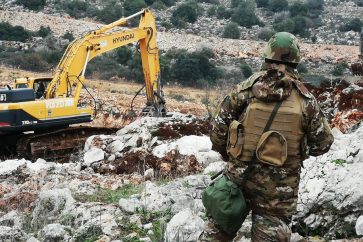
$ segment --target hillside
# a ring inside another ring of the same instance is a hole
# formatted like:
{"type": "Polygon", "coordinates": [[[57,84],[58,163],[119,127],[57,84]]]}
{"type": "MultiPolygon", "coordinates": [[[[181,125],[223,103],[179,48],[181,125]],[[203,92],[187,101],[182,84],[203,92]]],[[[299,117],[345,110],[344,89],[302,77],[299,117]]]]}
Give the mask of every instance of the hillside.
{"type": "MultiPolygon", "coordinates": [[[[95,108],[94,121],[80,126],[105,127],[113,130],[112,134],[95,134],[87,138],[82,148],[74,148],[61,160],[42,157],[20,157],[6,147],[0,147],[0,242],[224,242],[231,241],[216,226],[206,213],[202,200],[202,192],[211,182],[211,177],[226,168],[227,163],[219,153],[213,150],[209,135],[211,115],[225,95],[239,82],[243,81],[260,68],[263,61],[261,54],[269,37],[277,30],[294,32],[300,40],[302,62],[298,67],[307,88],[317,100],[332,129],[335,142],[325,155],[307,158],[303,163],[298,194],[297,211],[291,222],[293,242],[312,241],[363,242],[363,76],[352,76],[350,64],[361,63],[359,46],[360,34],[358,29],[363,26],[363,0],[355,0],[103,0],[0,0],[0,88],[13,85],[17,77],[43,77],[51,75],[70,41],[120,17],[137,11],[142,7],[150,7],[156,18],[163,87],[168,115],[160,118],[139,116],[146,100],[144,90],[134,99],[135,95],[144,84],[137,43],[107,53],[91,61],[86,72],[86,89],[82,90],[79,106],[95,108]]],[[[232,242],[250,242],[252,221],[250,214],[232,242]]],[[[63,139],[56,148],[60,150],[67,145],[63,139]]],[[[10,137],[0,135],[2,141],[10,137]]]]}

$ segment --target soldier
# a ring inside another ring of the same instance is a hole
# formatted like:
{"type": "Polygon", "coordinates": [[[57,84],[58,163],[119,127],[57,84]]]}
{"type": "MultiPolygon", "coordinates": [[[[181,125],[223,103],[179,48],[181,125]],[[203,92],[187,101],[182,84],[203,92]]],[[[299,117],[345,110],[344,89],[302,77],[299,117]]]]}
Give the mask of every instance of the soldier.
{"type": "Polygon", "coordinates": [[[221,153],[224,157],[229,159],[228,168],[226,174],[233,182],[240,185],[249,207],[252,211],[252,241],[290,241],[291,231],[289,227],[292,215],[296,210],[300,172],[303,160],[310,155],[318,156],[328,151],[333,141],[333,137],[328,123],[320,109],[316,100],[302,83],[296,68],[300,60],[300,51],[297,39],[294,35],[286,32],[278,32],[270,39],[263,54],[265,60],[262,71],[256,73],[247,80],[241,83],[228,95],[224,98],[211,122],[212,128],[210,133],[213,149],[221,153]],[[269,132],[263,132],[272,116],[273,117],[269,132]],[[243,174],[249,166],[248,174],[243,174]]]}

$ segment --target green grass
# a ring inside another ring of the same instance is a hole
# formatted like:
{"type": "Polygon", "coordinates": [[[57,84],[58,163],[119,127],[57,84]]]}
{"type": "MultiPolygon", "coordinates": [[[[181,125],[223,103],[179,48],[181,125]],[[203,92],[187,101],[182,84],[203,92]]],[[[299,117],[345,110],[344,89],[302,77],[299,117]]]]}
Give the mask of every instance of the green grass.
{"type": "Polygon", "coordinates": [[[144,210],[140,210],[138,213],[140,217],[142,224],[152,223],[153,225],[152,229],[153,233],[152,235],[147,235],[148,231],[144,229],[139,227],[136,223],[130,223],[127,218],[123,218],[117,221],[118,224],[121,228],[122,233],[119,238],[120,239],[125,242],[125,241],[134,242],[138,242],[140,238],[148,236],[153,242],[158,242],[163,241],[163,235],[165,231],[165,227],[167,223],[171,220],[172,216],[170,210],[168,210],[157,212],[152,212],[144,210]],[[127,239],[127,235],[130,235],[131,233],[135,233],[138,235],[127,239]]]}
{"type": "Polygon", "coordinates": [[[337,165],[341,165],[341,166],[346,163],[347,163],[347,161],[343,159],[335,159],[337,160],[333,160],[330,162],[337,165]]]}
{"type": "Polygon", "coordinates": [[[84,202],[100,202],[109,204],[112,203],[116,203],[122,198],[130,198],[131,195],[141,193],[143,187],[139,185],[127,184],[116,190],[107,189],[99,187],[95,193],[91,195],[80,195],[74,196],[77,201],[84,202]]]}

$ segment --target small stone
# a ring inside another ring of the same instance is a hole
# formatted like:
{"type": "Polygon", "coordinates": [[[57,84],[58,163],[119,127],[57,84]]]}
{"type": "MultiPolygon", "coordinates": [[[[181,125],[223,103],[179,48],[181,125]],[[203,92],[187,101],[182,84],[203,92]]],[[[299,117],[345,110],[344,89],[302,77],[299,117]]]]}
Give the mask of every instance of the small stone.
{"type": "Polygon", "coordinates": [[[138,239],[143,242],[152,242],[152,241],[149,237],[146,237],[138,239]]]}
{"type": "Polygon", "coordinates": [[[115,154],[111,154],[108,158],[108,161],[112,162],[115,161],[116,158],[115,154]]]}
{"type": "Polygon", "coordinates": [[[152,223],[148,223],[148,224],[143,225],[143,227],[145,230],[149,230],[153,228],[153,224],[152,223]]]}
{"type": "Polygon", "coordinates": [[[121,198],[119,201],[119,205],[121,209],[122,210],[127,213],[128,213],[132,214],[136,212],[137,209],[141,207],[141,204],[139,200],[137,199],[127,199],[121,198]]]}
{"type": "Polygon", "coordinates": [[[120,140],[116,140],[111,143],[111,144],[107,146],[106,150],[111,153],[114,154],[118,152],[120,152],[125,148],[125,144],[121,141],[120,140]]]}
{"type": "Polygon", "coordinates": [[[96,242],[111,242],[110,236],[109,238],[107,235],[103,235],[102,237],[95,241],[96,242]]]}
{"type": "Polygon", "coordinates": [[[154,169],[152,168],[148,169],[147,169],[144,174],[145,181],[146,180],[151,180],[154,176],[154,169]]]}

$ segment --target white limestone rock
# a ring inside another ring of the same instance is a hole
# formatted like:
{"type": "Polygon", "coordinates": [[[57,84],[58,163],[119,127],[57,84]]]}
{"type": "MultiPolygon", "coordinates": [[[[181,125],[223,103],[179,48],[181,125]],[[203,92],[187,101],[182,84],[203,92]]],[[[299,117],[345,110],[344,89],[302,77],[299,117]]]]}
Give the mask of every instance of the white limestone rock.
{"type": "Polygon", "coordinates": [[[301,173],[301,180],[299,189],[298,212],[294,219],[295,221],[306,225],[310,229],[315,229],[319,227],[320,230],[326,231],[324,235],[327,238],[336,238],[336,234],[346,234],[346,231],[354,231],[355,222],[363,212],[363,163],[359,161],[358,154],[363,150],[363,126],[352,133],[335,135],[335,140],[329,152],[319,157],[312,157],[304,161],[304,167],[301,173]]]}
{"type": "Polygon", "coordinates": [[[156,146],[153,150],[153,155],[154,155],[160,158],[164,157],[166,154],[172,150],[178,150],[181,155],[195,155],[199,163],[206,167],[211,163],[223,160],[219,153],[212,150],[212,144],[208,136],[199,136],[191,135],[189,136],[185,136],[181,138],[174,141],[156,146]]]}
{"type": "Polygon", "coordinates": [[[35,207],[32,214],[33,218],[31,222],[33,227],[37,228],[41,228],[45,224],[57,221],[59,217],[65,209],[75,203],[75,201],[72,196],[71,191],[67,188],[63,189],[57,189],[42,191],[39,195],[38,199],[35,202],[35,207]]]}
{"type": "Polygon", "coordinates": [[[83,160],[84,160],[83,164],[87,166],[91,166],[94,162],[100,161],[105,159],[105,155],[103,150],[102,149],[93,147],[84,154],[83,160]]]}
{"type": "Polygon", "coordinates": [[[203,174],[215,174],[223,170],[224,170],[227,165],[227,162],[221,161],[217,161],[219,162],[214,162],[210,164],[204,169],[203,174]]]}
{"type": "Polygon", "coordinates": [[[363,234],[363,215],[359,216],[359,217],[356,222],[355,229],[357,235],[362,236],[363,234]]]}
{"type": "Polygon", "coordinates": [[[58,223],[54,223],[56,224],[49,224],[44,227],[40,232],[39,230],[38,237],[43,241],[70,241],[71,239],[71,228],[69,227],[64,226],[58,223]]]}
{"type": "Polygon", "coordinates": [[[195,214],[189,209],[185,209],[176,214],[170,221],[167,225],[165,233],[165,241],[171,241],[190,242],[197,241],[202,233],[204,228],[204,221],[200,217],[195,214]]]}
{"type": "Polygon", "coordinates": [[[3,242],[21,242],[26,241],[27,237],[26,233],[20,229],[18,228],[13,228],[5,226],[0,226],[0,241],[3,242]]]}

